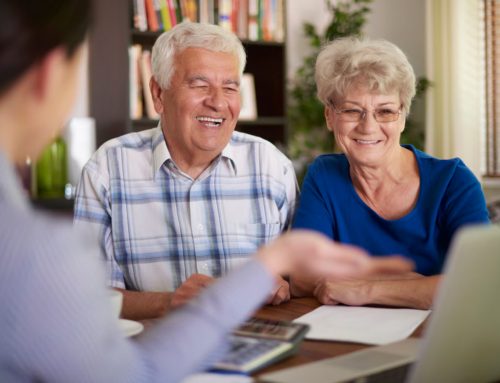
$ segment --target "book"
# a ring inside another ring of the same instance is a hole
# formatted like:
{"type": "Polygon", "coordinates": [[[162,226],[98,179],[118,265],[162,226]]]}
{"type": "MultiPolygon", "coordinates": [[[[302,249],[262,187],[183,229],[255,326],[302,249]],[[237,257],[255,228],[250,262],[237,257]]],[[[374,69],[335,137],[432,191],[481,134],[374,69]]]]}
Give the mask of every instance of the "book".
{"type": "Polygon", "coordinates": [[[176,10],[176,4],[175,6],[176,1],[174,0],[166,0],[167,2],[169,12],[170,16],[171,24],[172,28],[176,26],[178,24],[178,20],[176,10]]]}
{"type": "Polygon", "coordinates": [[[259,39],[259,0],[249,0],[248,13],[248,36],[249,40],[255,41],[259,39]]]}
{"type": "Polygon", "coordinates": [[[249,18],[248,11],[248,0],[239,0],[239,10],[237,16],[238,20],[237,21],[236,33],[239,38],[243,40],[248,39],[248,16],[249,18]]]}
{"type": "Polygon", "coordinates": [[[146,110],[146,114],[149,119],[159,119],[159,114],[155,110],[153,101],[149,85],[152,76],[151,61],[151,54],[149,50],[144,50],[141,56],[141,60],[140,64],[141,72],[142,85],[146,110]]]}
{"type": "Polygon", "coordinates": [[[153,0],[154,7],[156,15],[156,17],[158,21],[158,29],[161,30],[165,30],[161,12],[161,5],[160,0],[153,0]]]}
{"type": "Polygon", "coordinates": [[[148,28],[146,11],[145,0],[136,0],[138,5],[139,26],[138,29],[141,31],[147,31],[148,28]]]}
{"type": "Polygon", "coordinates": [[[172,25],[170,17],[170,13],[167,4],[167,0],[158,0],[160,3],[161,11],[161,15],[163,23],[164,30],[167,31],[172,29],[172,25]]]}
{"type": "Polygon", "coordinates": [[[142,103],[143,101],[142,96],[142,92],[140,71],[139,64],[141,56],[142,49],[141,45],[134,45],[129,47],[129,97],[130,119],[141,119],[143,116],[142,103]]]}
{"type": "Polygon", "coordinates": [[[200,23],[209,23],[209,6],[208,1],[210,0],[199,0],[199,11],[200,15],[199,20],[200,18],[200,23]]]}
{"type": "Polygon", "coordinates": [[[218,25],[224,29],[230,31],[232,31],[232,23],[231,19],[232,13],[232,0],[219,0],[219,20],[218,25]]]}
{"type": "Polygon", "coordinates": [[[284,0],[277,0],[277,5],[276,14],[277,22],[275,40],[279,42],[284,42],[285,38],[285,5],[284,0]]]}
{"type": "Polygon", "coordinates": [[[145,0],[145,5],[147,17],[148,25],[150,31],[158,31],[159,29],[158,19],[156,13],[154,5],[153,0],[145,0]]]}

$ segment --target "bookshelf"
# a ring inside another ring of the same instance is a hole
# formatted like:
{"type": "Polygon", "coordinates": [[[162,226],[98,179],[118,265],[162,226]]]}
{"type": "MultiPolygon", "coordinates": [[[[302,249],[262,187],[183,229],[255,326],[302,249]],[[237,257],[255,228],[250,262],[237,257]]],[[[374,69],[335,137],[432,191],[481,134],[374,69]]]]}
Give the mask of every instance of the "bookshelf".
{"type": "MultiPolygon", "coordinates": [[[[145,49],[150,49],[162,32],[140,31],[132,27],[132,0],[107,0],[95,2],[95,21],[90,37],[89,71],[90,85],[89,101],[90,115],[96,119],[96,142],[98,147],[108,140],[127,133],[149,129],[157,125],[157,121],[145,118],[134,120],[129,119],[129,70],[128,47],[133,44],[140,44],[145,49]]],[[[244,72],[254,75],[258,117],[255,121],[238,121],[236,130],[259,136],[276,144],[287,144],[286,92],[286,42],[262,41],[254,41],[242,40],[247,56],[247,65],[244,72]]]]}

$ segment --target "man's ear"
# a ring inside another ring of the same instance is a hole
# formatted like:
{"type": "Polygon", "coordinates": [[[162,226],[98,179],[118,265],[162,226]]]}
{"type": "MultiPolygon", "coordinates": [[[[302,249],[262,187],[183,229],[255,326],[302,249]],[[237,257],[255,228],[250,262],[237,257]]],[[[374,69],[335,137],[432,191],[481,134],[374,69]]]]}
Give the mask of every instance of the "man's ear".
{"type": "Polygon", "coordinates": [[[58,48],[45,55],[41,61],[34,65],[31,73],[33,77],[32,85],[33,95],[39,100],[46,98],[51,92],[62,77],[62,73],[61,72],[63,63],[66,58],[66,54],[63,49],[58,48]]]}
{"type": "Polygon", "coordinates": [[[162,113],[164,108],[163,105],[162,94],[162,90],[161,88],[154,78],[154,76],[152,76],[150,80],[150,84],[149,84],[155,110],[158,114],[162,113]]]}

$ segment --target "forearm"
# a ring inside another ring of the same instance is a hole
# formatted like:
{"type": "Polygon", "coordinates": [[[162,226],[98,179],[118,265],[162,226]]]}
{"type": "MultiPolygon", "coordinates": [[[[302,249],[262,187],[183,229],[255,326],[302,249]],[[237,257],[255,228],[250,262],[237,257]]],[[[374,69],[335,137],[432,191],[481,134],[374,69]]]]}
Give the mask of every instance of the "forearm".
{"type": "Polygon", "coordinates": [[[170,310],[170,303],[174,293],[170,292],[165,293],[151,292],[137,292],[116,288],[116,290],[123,293],[123,302],[121,316],[126,319],[137,320],[156,318],[166,315],[170,310]]]}
{"type": "Polygon", "coordinates": [[[369,288],[368,299],[368,304],[373,304],[389,306],[407,307],[419,309],[429,309],[432,305],[438,285],[441,279],[441,274],[436,276],[415,278],[403,280],[386,280],[374,281],[369,288]]]}
{"type": "MultiPolygon", "coordinates": [[[[317,276],[305,275],[301,275],[291,275],[289,280],[290,286],[290,293],[293,298],[297,298],[309,296],[313,296],[313,293],[318,283],[322,282],[317,276]]],[[[408,273],[386,274],[379,274],[368,277],[367,280],[372,281],[391,281],[408,280],[424,278],[422,275],[414,272],[406,272],[408,273]]]]}

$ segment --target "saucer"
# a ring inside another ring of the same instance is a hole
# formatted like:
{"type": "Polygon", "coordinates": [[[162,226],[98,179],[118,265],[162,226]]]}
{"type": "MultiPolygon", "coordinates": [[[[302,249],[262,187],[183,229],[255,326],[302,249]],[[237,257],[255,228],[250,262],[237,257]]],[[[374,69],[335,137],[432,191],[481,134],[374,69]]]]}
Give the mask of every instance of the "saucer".
{"type": "Polygon", "coordinates": [[[138,334],[143,331],[144,327],[141,323],[134,321],[123,319],[119,319],[119,326],[122,331],[126,337],[130,337],[138,334]]]}

